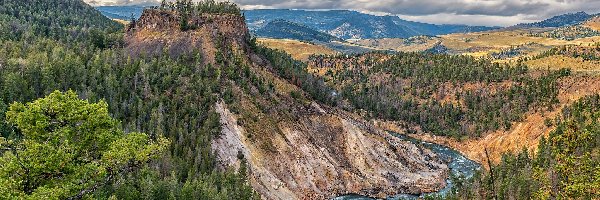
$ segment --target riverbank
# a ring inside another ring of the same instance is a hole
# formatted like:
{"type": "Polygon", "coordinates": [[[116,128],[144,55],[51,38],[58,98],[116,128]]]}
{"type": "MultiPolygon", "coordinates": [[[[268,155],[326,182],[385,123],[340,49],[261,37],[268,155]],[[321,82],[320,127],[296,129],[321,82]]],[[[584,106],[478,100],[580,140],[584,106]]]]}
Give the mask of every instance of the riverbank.
{"type": "MultiPolygon", "coordinates": [[[[451,192],[454,185],[453,177],[460,178],[469,178],[473,176],[475,172],[481,169],[481,164],[469,159],[464,155],[457,151],[449,147],[434,143],[427,142],[416,139],[405,135],[392,132],[388,132],[392,135],[402,140],[407,141],[419,146],[422,146],[429,149],[440,156],[447,164],[450,170],[450,175],[446,180],[447,185],[439,191],[430,193],[416,194],[399,194],[386,198],[390,200],[409,199],[418,199],[427,196],[444,196],[451,192]]],[[[350,194],[334,198],[334,200],[363,200],[374,199],[368,197],[350,194]]]]}

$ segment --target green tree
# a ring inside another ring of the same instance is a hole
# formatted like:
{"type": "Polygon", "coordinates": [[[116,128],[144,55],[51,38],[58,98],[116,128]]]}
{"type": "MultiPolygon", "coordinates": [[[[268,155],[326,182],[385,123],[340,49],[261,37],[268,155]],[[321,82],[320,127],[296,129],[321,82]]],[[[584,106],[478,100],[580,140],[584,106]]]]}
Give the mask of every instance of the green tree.
{"type": "Polygon", "coordinates": [[[112,182],[115,177],[122,176],[143,166],[150,160],[165,151],[170,142],[163,138],[152,140],[144,133],[126,133],[119,128],[119,121],[110,117],[108,113],[108,105],[103,101],[92,103],[78,98],[75,92],[71,91],[64,93],[56,91],[46,97],[27,104],[19,103],[13,103],[6,114],[6,121],[15,127],[22,135],[20,139],[10,140],[0,137],[0,146],[2,150],[0,161],[0,199],[50,199],[81,198],[94,191],[101,186],[112,182]]]}
{"type": "MultiPolygon", "coordinates": [[[[8,127],[4,121],[0,121],[0,137],[7,137],[11,136],[8,134],[10,133],[8,127]]],[[[6,103],[5,105],[3,101],[0,97],[0,119],[2,119],[6,116],[5,115],[7,108],[6,103]]]]}

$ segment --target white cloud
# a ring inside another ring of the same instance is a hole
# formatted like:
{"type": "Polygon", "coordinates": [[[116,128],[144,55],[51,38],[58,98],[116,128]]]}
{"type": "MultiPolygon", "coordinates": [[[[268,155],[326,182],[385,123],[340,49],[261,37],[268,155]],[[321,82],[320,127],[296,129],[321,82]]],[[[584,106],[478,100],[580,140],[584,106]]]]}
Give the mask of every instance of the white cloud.
{"type": "MultiPolygon", "coordinates": [[[[230,0],[244,9],[282,8],[297,9],[347,9],[370,13],[397,15],[409,20],[438,23],[481,25],[506,25],[543,20],[555,15],[573,12],[584,11],[591,13],[600,13],[600,0],[230,0]]],[[[156,3],[160,0],[84,0],[95,5],[124,5],[156,3]]]]}
{"type": "Polygon", "coordinates": [[[114,6],[133,5],[152,5],[157,4],[161,1],[157,0],[82,0],[89,4],[93,6],[114,6]]]}
{"type": "Polygon", "coordinates": [[[401,18],[406,20],[422,22],[436,24],[466,24],[480,26],[509,26],[521,23],[529,23],[538,21],[540,20],[530,19],[526,16],[521,15],[511,16],[501,16],[479,15],[462,15],[441,13],[439,14],[425,15],[419,16],[401,15],[397,15],[401,18]]]}

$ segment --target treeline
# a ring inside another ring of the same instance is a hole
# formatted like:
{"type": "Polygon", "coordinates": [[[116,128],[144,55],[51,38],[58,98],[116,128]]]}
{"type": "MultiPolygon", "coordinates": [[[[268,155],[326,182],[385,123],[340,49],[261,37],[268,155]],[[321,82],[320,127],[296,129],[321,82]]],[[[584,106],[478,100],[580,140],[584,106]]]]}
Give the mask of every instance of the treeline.
{"type": "Polygon", "coordinates": [[[467,56],[457,56],[416,53],[399,53],[394,55],[378,54],[368,54],[345,57],[314,57],[310,64],[318,68],[329,69],[325,76],[329,84],[340,91],[342,98],[347,99],[353,107],[366,110],[370,116],[384,119],[405,121],[417,125],[425,131],[440,135],[451,136],[459,138],[465,136],[477,137],[488,131],[511,128],[511,123],[522,119],[524,113],[532,109],[542,109],[550,107],[557,103],[558,89],[556,83],[557,79],[570,74],[569,70],[550,72],[538,77],[529,76],[526,66],[519,64],[513,66],[505,64],[503,65],[484,60],[477,60],[467,56]],[[464,85],[473,85],[465,89],[464,85]]]}
{"type": "Polygon", "coordinates": [[[531,41],[530,43],[513,46],[509,48],[503,49],[499,52],[491,52],[489,56],[488,57],[495,60],[511,58],[517,57],[521,55],[523,55],[524,51],[528,49],[531,46],[535,46],[540,45],[531,41]]]}
{"type": "MultiPolygon", "coordinates": [[[[220,115],[212,109],[223,91],[221,78],[215,72],[220,66],[204,65],[200,55],[186,55],[176,58],[165,55],[142,59],[131,59],[121,45],[108,45],[101,49],[90,42],[93,38],[90,31],[97,28],[99,37],[108,38],[114,35],[122,35],[121,28],[79,0],[33,1],[19,1],[5,0],[2,7],[2,20],[18,19],[19,26],[26,27],[18,37],[2,34],[0,42],[0,117],[4,117],[8,105],[13,102],[29,102],[57,90],[63,91],[74,90],[79,96],[92,102],[103,100],[108,103],[108,110],[112,117],[118,119],[125,132],[144,132],[153,137],[162,135],[171,141],[167,154],[154,161],[142,171],[117,177],[114,181],[96,190],[90,197],[102,199],[110,198],[125,199],[166,199],[170,198],[191,199],[249,199],[258,197],[247,182],[244,166],[237,172],[232,170],[224,171],[218,170],[216,160],[212,152],[211,140],[221,133],[220,115]],[[49,31],[53,24],[57,27],[56,34],[49,31]],[[61,24],[64,19],[66,24],[61,24]]],[[[3,138],[18,140],[20,135],[12,126],[2,121],[0,129],[3,138]]],[[[6,26],[1,29],[4,33],[9,32],[6,26]]],[[[0,23],[2,27],[10,23],[0,23]]]]}
{"type": "MultiPolygon", "coordinates": [[[[189,20],[194,18],[196,16],[200,16],[204,13],[211,14],[230,14],[238,16],[242,16],[241,10],[233,3],[227,1],[223,2],[217,2],[213,0],[206,0],[195,2],[191,0],[178,0],[174,2],[167,2],[166,0],[162,0],[160,6],[151,7],[150,9],[173,12],[176,12],[179,17],[180,28],[182,32],[183,31],[193,30],[199,28],[194,24],[190,24],[189,20]]],[[[136,21],[133,18],[132,21],[136,21]]]]}
{"type": "Polygon", "coordinates": [[[232,14],[241,16],[241,10],[236,4],[226,1],[221,1],[217,2],[213,0],[206,0],[195,2],[191,0],[179,0],[172,2],[167,2],[166,0],[162,0],[160,6],[153,8],[163,10],[174,11],[191,15],[199,15],[203,13],[218,14],[232,14]]]}
{"type": "Polygon", "coordinates": [[[560,27],[550,31],[540,32],[535,33],[532,31],[528,34],[529,36],[538,37],[554,38],[557,39],[571,41],[582,38],[592,37],[596,36],[600,36],[600,31],[595,30],[589,27],[584,26],[580,25],[576,25],[573,26],[560,27]]]}
{"type": "Polygon", "coordinates": [[[564,108],[561,115],[554,119],[550,119],[548,125],[557,127],[546,138],[542,138],[536,153],[524,150],[517,154],[507,154],[503,156],[500,164],[492,166],[491,170],[467,180],[463,180],[448,199],[597,199],[600,195],[600,178],[599,174],[600,158],[600,95],[591,95],[583,98],[572,105],[564,108]]]}
{"type": "Polygon", "coordinates": [[[600,43],[596,43],[593,45],[585,46],[581,46],[567,45],[559,47],[555,47],[539,54],[533,57],[533,59],[539,59],[556,55],[560,55],[569,56],[575,58],[581,58],[585,61],[596,61],[600,60],[600,43]]]}
{"type": "Polygon", "coordinates": [[[291,83],[297,86],[309,94],[313,99],[331,106],[336,106],[340,99],[335,89],[325,84],[324,79],[306,71],[307,64],[303,62],[294,59],[288,54],[281,50],[272,49],[259,45],[254,45],[253,49],[259,54],[265,56],[277,74],[291,83]]]}

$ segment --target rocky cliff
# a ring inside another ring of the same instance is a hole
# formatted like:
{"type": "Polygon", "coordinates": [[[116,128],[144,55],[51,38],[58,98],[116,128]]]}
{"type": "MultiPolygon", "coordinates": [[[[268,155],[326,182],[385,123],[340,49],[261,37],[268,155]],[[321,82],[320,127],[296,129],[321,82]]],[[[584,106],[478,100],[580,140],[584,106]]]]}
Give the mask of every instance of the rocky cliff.
{"type": "Polygon", "coordinates": [[[186,23],[189,28],[186,30],[181,30],[182,16],[175,11],[152,9],[146,9],[138,20],[128,26],[126,32],[125,40],[127,48],[133,56],[147,55],[150,56],[154,55],[167,54],[174,57],[182,55],[201,54],[207,63],[215,63],[216,50],[224,46],[230,47],[234,50],[240,50],[244,52],[248,49],[247,40],[251,38],[243,16],[228,14],[206,14],[189,16],[186,23]]]}

